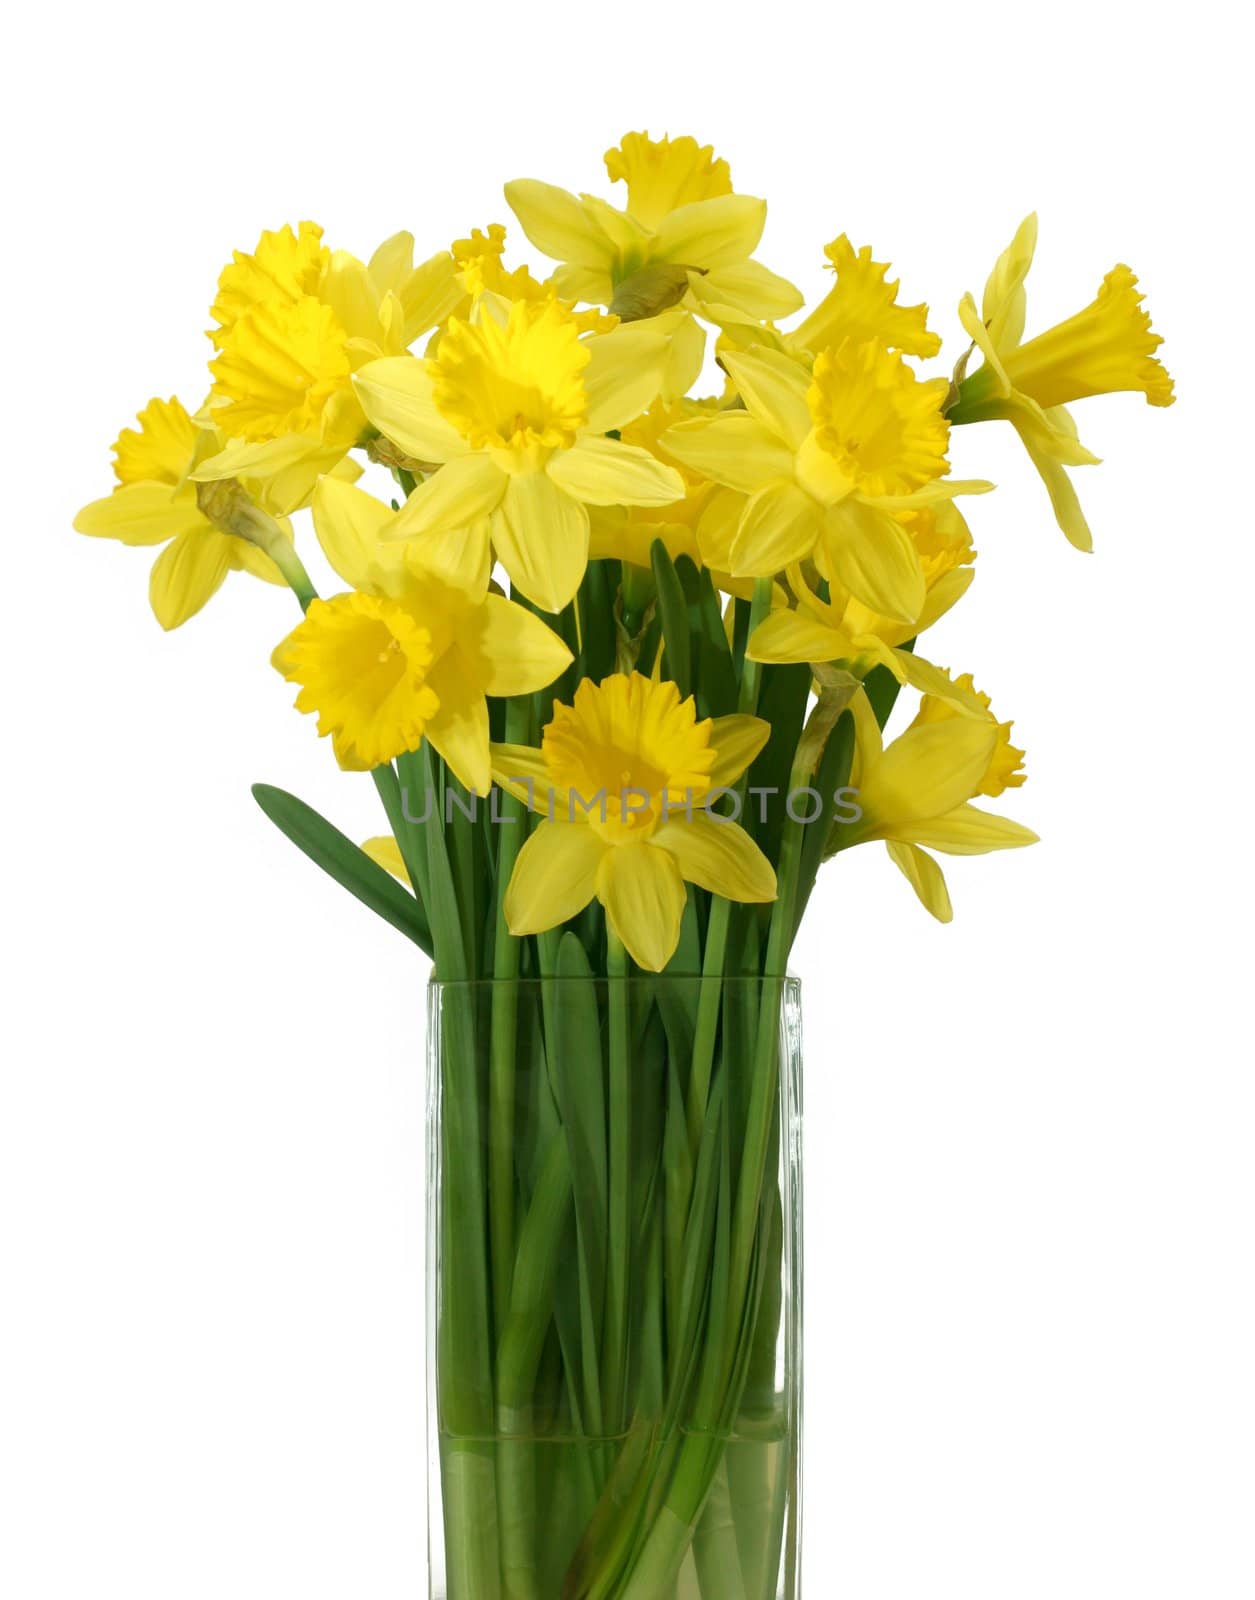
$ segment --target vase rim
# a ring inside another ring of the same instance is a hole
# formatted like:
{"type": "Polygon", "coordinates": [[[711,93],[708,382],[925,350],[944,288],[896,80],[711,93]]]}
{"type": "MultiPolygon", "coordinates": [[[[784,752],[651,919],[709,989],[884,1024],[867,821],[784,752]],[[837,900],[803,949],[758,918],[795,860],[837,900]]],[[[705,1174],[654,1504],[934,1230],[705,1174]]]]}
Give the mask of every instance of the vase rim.
{"type": "Polygon", "coordinates": [[[572,974],[543,977],[535,975],[503,978],[440,979],[433,970],[427,986],[432,991],[487,989],[499,987],[585,986],[591,982],[597,985],[624,985],[629,987],[655,989],[661,986],[694,986],[709,981],[727,985],[762,987],[775,982],[791,992],[801,990],[801,977],[790,971],[782,975],[712,974],[709,979],[701,973],[653,973],[642,971],[623,976],[608,976],[602,973],[572,974]]]}

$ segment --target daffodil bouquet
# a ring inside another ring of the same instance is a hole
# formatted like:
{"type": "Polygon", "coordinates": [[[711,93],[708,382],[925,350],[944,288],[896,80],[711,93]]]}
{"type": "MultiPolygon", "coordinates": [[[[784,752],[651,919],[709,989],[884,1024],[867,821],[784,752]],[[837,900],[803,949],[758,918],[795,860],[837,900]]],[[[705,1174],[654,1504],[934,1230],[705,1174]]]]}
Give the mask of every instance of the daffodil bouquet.
{"type": "Polygon", "coordinates": [[[1163,406],[1173,398],[1133,273],[1117,265],[1086,309],[1032,339],[1023,337],[1036,220],[1024,221],[976,300],[962,300],[957,364],[929,376],[941,341],[871,253],[840,236],[825,248],[832,286],[801,320],[802,294],[756,259],[766,204],[734,190],[727,164],[693,140],[629,135],[605,159],[627,205],[525,179],[504,191],[524,236],[558,266],[546,277],[504,262],[505,229],[496,223],[415,264],[412,235],[396,233],[366,261],[328,245],[312,222],[269,232],[222,271],[213,305],[209,395],[197,410],[154,398],[115,444],[116,488],[78,513],[79,532],[162,549],[151,570],[151,606],[166,629],[186,623],[236,569],[293,592],[302,614],[272,655],[344,770],[371,774],[389,830],[359,846],[289,793],[258,785],[260,806],[306,853],[434,960],[431,1102],[432,1593],[459,1600],[758,1600],[797,1593],[799,1415],[796,995],[785,965],[821,866],[878,839],[929,912],[948,921],[951,902],[935,853],[967,855],[1032,843],[1029,829],[978,804],[1023,783],[1022,754],[972,678],[931,661],[923,635],[970,587],[975,551],[959,502],[992,486],[948,476],[951,429],[1000,420],[1014,426],[1073,545],[1092,543],[1068,471],[1092,462],[1066,406],[1093,394],[1130,389],[1163,406]],[[317,592],[290,518],[306,510],[335,582],[317,592]],[[882,733],[904,687],[916,697],[915,717],[886,745],[882,733]]]}

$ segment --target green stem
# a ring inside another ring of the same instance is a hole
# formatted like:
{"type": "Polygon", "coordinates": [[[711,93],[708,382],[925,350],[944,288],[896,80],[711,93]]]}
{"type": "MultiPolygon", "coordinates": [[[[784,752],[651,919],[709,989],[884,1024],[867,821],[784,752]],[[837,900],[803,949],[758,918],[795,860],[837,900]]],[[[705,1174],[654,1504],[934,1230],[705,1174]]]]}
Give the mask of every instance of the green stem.
{"type": "Polygon", "coordinates": [[[498,1361],[498,1427],[501,1436],[497,1466],[503,1600],[540,1600],[537,1573],[536,1512],[532,1403],[537,1371],[552,1316],[552,1302],[572,1193],[571,1169],[564,1135],[560,1130],[554,1135],[521,1230],[512,1297],[504,1322],[498,1361]]]}
{"type": "MultiPolygon", "coordinates": [[[[715,1044],[721,1005],[731,904],[727,899],[716,896],[712,902],[707,932],[694,1041],[688,1100],[688,1132],[690,1148],[695,1159],[705,1117],[714,1059],[715,1044]]],[[[743,714],[753,714],[757,708],[761,679],[761,665],[747,656],[742,663],[737,710],[743,714]]],[[[756,580],[750,613],[749,636],[771,609],[772,579],[756,580]]],[[[748,774],[743,774],[736,791],[743,801],[748,774]]]]}
{"type": "Polygon", "coordinates": [[[307,571],[292,545],[285,540],[279,540],[267,547],[267,551],[297,598],[303,611],[307,610],[312,601],[318,597],[316,589],[307,571]]]}
{"type": "MultiPolygon", "coordinates": [[[[510,1302],[514,1254],[515,1164],[514,1151],[517,1081],[518,988],[522,942],[509,932],[503,904],[524,835],[527,812],[521,799],[502,793],[497,866],[497,897],[494,934],[489,1105],[489,1193],[492,1273],[498,1332],[510,1302]]],[[[507,703],[505,737],[508,743],[524,743],[529,720],[526,703],[514,699],[507,703]]]]}
{"type": "Polygon", "coordinates": [[[607,1110],[609,1165],[606,1309],[602,1364],[605,1426],[615,1433],[625,1427],[624,1400],[627,1358],[628,1307],[632,1237],[631,1192],[631,1130],[632,1126],[628,956],[616,933],[607,930],[607,957],[609,1029],[609,1061],[607,1110]]]}

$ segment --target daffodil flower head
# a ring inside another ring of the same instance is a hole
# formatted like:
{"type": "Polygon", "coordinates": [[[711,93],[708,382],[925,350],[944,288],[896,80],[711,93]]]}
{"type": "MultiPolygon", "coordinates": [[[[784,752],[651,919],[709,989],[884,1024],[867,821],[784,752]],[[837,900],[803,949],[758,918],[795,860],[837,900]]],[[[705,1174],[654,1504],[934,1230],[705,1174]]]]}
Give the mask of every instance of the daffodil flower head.
{"type": "MultiPolygon", "coordinates": [[[[257,544],[232,532],[228,524],[215,519],[202,504],[192,475],[202,455],[218,447],[214,436],[201,429],[177,398],[152,399],[136,418],[140,427],[123,429],[114,445],[116,486],[113,493],[84,507],[73,520],[76,531],[137,546],[165,546],[152,567],[149,589],[151,608],[164,629],[180,627],[206,605],[232,570],[243,570],[276,585],[286,581],[273,560],[257,544]]],[[[292,530],[284,518],[269,522],[276,537],[291,542],[292,530]]],[[[249,485],[259,499],[265,500],[265,486],[249,485]]]]}
{"type": "Polygon", "coordinates": [[[748,496],[730,551],[733,576],[773,576],[795,563],[815,559],[825,580],[837,583],[877,614],[909,625],[919,618],[927,594],[919,553],[898,514],[989,485],[945,480],[947,427],[942,411],[946,383],[920,381],[901,356],[872,341],[860,345],[846,341],[805,367],[790,353],[767,348],[725,354],[723,360],[746,408],[679,423],[662,436],[660,447],[688,467],[748,496]]]}
{"type": "Polygon", "coordinates": [[[621,211],[593,195],[580,195],[528,178],[506,185],[506,197],[532,244],[561,264],[551,280],[562,297],[608,307],[626,319],[651,318],[679,306],[686,313],[671,329],[672,352],[665,389],[668,399],[686,392],[700,372],[706,338],[694,315],[721,326],[759,323],[792,314],[803,302],[797,289],[753,258],[767,217],[765,201],[733,192],[728,166],[690,138],[656,140],[630,133],[606,158],[611,177],[628,183],[628,208],[621,211]]]}
{"type": "Polygon", "coordinates": [[[218,326],[209,336],[220,349],[238,319],[261,303],[289,303],[307,295],[315,295],[330,260],[331,251],[322,243],[323,231],[319,225],[303,220],[295,230],[289,223],[277,230],[263,232],[253,253],[236,251],[220,276],[211,315],[218,326]]]}
{"type": "Polygon", "coordinates": [[[886,749],[867,697],[860,693],[851,705],[856,727],[856,762],[850,781],[857,791],[861,815],[856,822],[833,827],[831,852],[880,839],[924,906],[940,921],[949,922],[953,914],[944,876],[928,849],[956,855],[971,855],[1034,844],[1038,836],[1018,823],[969,804],[974,795],[998,793],[1017,782],[1016,771],[1023,754],[1008,744],[1009,724],[999,724],[989,710],[987,697],[973,694],[970,677],[951,682],[966,702],[955,714],[934,704],[886,749]]]}
{"type": "Polygon", "coordinates": [[[700,804],[709,790],[716,752],[710,742],[711,720],[698,721],[693,698],[682,700],[672,682],[656,683],[636,673],[614,675],[598,685],[586,680],[580,684],[572,705],[555,704],[552,720],[543,731],[542,753],[554,791],[571,794],[577,805],[596,798],[589,824],[610,843],[625,843],[650,838],[671,807],[700,804]]]}
{"type": "Polygon", "coordinates": [[[949,386],[944,379],[921,381],[902,356],[873,339],[858,345],[846,339],[837,347],[819,353],[807,398],[814,429],[814,443],[835,466],[815,471],[816,488],[826,496],[843,482],[854,492],[872,498],[907,494],[949,471],[946,456],[950,428],[941,409],[949,386]]]}
{"type": "Polygon", "coordinates": [[[927,329],[927,305],[898,306],[899,282],[887,280],[888,265],[874,261],[869,245],[856,249],[844,233],[825,247],[825,257],[837,280],[831,290],[799,326],[782,337],[787,350],[817,352],[850,339],[857,345],[873,339],[885,347],[918,357],[935,357],[942,341],[927,329]]]}
{"type": "MultiPolygon", "coordinates": [[[[1009,788],[1021,786],[1027,780],[1023,767],[1025,752],[1010,743],[1012,721],[999,722],[992,712],[990,696],[975,688],[972,675],[968,673],[952,679],[955,687],[973,696],[985,717],[996,728],[996,736],[987,767],[974,793],[995,799],[1009,788]]],[[[963,708],[952,698],[927,693],[922,696],[919,709],[911,726],[919,727],[937,723],[957,716],[973,714],[970,708],[963,708]]]]}
{"type": "Polygon", "coordinates": [[[733,901],[762,902],[776,898],[775,873],[755,843],[736,821],[711,814],[710,805],[748,766],[768,738],[768,724],[748,715],[698,720],[692,698],[682,700],[675,684],[617,673],[597,684],[584,680],[570,706],[558,704],[538,750],[509,745],[494,745],[493,777],[545,816],[520,851],[505,901],[507,923],[516,935],[542,931],[568,921],[595,897],[604,905],[609,925],[640,967],[656,971],[668,964],[678,943],[688,881],[733,901]]]}
{"type": "Polygon", "coordinates": [[[214,426],[225,436],[225,448],[197,468],[202,482],[223,477],[285,477],[298,499],[307,497],[319,475],[332,470],[361,435],[367,422],[351,385],[352,372],[372,360],[401,353],[420,333],[442,320],[464,295],[452,255],[444,251],[415,267],[412,236],[403,232],[386,241],[365,264],[345,250],[329,251],[316,224],[306,222],[264,234],[252,255],[237,254],[222,274],[212,313],[218,326],[211,335],[216,347],[210,405],[214,426]]]}
{"type": "Polygon", "coordinates": [[[728,161],[716,157],[712,146],[701,146],[690,136],[652,140],[646,131],[625,134],[618,146],[606,151],[604,160],[611,182],[624,181],[628,197],[626,211],[646,228],[656,229],[667,215],[685,205],[733,193],[728,161]]]}
{"type": "Polygon", "coordinates": [[[470,319],[476,302],[481,295],[490,294],[504,301],[556,302],[572,315],[579,332],[607,332],[617,325],[619,318],[596,307],[577,310],[573,302],[562,300],[552,279],[538,280],[526,264],[509,270],[504,263],[506,228],[493,222],[486,231],[474,227],[468,237],[454,241],[451,250],[466,297],[450,314],[464,321],[470,319]]]}
{"type": "Polygon", "coordinates": [[[429,542],[422,559],[410,544],[387,537],[401,514],[350,483],[328,477],[320,483],[312,505],[316,534],[333,569],[356,591],[311,605],[305,619],[277,649],[272,662],[284,676],[303,685],[297,709],[319,712],[319,734],[331,733],[337,760],[350,771],[373,767],[414,749],[426,738],[470,792],[486,794],[491,784],[488,696],[530,694],[550,684],[572,660],[570,650],[546,624],[523,607],[490,590],[486,553],[455,533],[429,542]]]}
{"type": "Polygon", "coordinates": [[[1049,493],[1056,520],[1069,541],[1080,550],[1093,550],[1092,535],[1066,468],[1098,464],[1098,458],[1083,446],[1066,405],[1094,395],[1124,391],[1141,392],[1152,406],[1170,406],[1174,398],[1172,380],[1155,353],[1163,340],[1153,332],[1134,273],[1122,264],[1107,274],[1093,302],[1070,318],[1025,343],[1023,337],[1027,308],[1025,283],[1035,253],[1038,220],[1032,214],[1024,220],[988,278],[979,312],[970,293],[960,302],[959,316],[984,364],[968,376],[966,355],[956,369],[957,395],[949,409],[950,420],[957,425],[1005,418],[1014,426],[1049,493]]]}
{"type": "Polygon", "coordinates": [[[417,461],[439,466],[412,494],[388,537],[424,540],[453,529],[492,547],[514,584],[538,606],[555,613],[573,599],[587,564],[590,536],[589,506],[667,505],[681,498],[685,488],[677,471],[646,450],[606,436],[638,416],[658,394],[667,347],[663,334],[641,323],[582,338],[574,317],[559,302],[505,302],[485,293],[468,323],[453,319],[425,364],[408,358],[372,362],[354,378],[366,414],[381,432],[417,461]]]}
{"type": "Polygon", "coordinates": [[[569,448],[587,422],[588,402],[582,376],[590,357],[573,317],[553,302],[514,301],[504,322],[487,315],[472,323],[451,318],[428,365],[436,407],[473,449],[501,453],[506,470],[516,469],[521,462],[542,467],[551,451],[569,448]]]}
{"type": "MultiPolygon", "coordinates": [[[[321,434],[328,401],[347,392],[351,368],[347,334],[331,308],[310,294],[293,299],[261,302],[238,317],[210,368],[215,382],[211,399],[216,424],[224,433],[252,443],[276,439],[291,434],[321,434]]],[[[349,416],[344,444],[349,445],[358,431],[349,416]]]]}
{"type": "Polygon", "coordinates": [[[407,608],[397,602],[359,593],[346,593],[328,600],[314,599],[300,625],[276,648],[271,661],[285,679],[302,685],[295,703],[298,711],[318,713],[318,734],[331,736],[337,760],[344,770],[366,771],[420,745],[426,727],[440,709],[439,699],[426,680],[434,655],[430,630],[419,624],[407,608]]]}

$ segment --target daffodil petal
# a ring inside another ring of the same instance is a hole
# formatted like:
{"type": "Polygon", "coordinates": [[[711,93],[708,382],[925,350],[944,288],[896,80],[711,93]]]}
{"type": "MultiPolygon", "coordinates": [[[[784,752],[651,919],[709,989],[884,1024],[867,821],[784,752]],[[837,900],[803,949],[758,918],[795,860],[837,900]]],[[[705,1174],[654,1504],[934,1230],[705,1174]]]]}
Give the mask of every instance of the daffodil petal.
{"type": "Polygon", "coordinates": [[[162,543],[185,532],[210,531],[210,525],[199,510],[194,491],[187,489],[176,490],[161,482],[138,482],[124,485],[111,494],[87,505],[74,517],[73,527],[79,532],[89,536],[111,538],[130,546],[147,546],[162,543]]]}
{"type": "Polygon", "coordinates": [[[803,305],[805,299],[795,285],[754,260],[746,259],[718,266],[705,273],[691,275],[691,289],[694,297],[705,309],[726,308],[754,320],[774,320],[789,316],[803,305]]]}
{"type": "Polygon", "coordinates": [[[936,479],[906,494],[876,496],[875,505],[882,510],[910,510],[944,501],[949,501],[963,495],[988,493],[994,489],[993,483],[986,480],[936,479]]]}
{"type": "Polygon", "coordinates": [[[914,652],[896,648],[892,651],[893,669],[898,679],[923,693],[944,701],[971,716],[979,718],[984,716],[985,708],[974,691],[953,680],[949,674],[914,652]]]}
{"type": "Polygon", "coordinates": [[[607,267],[589,267],[573,263],[566,263],[557,267],[549,281],[555,293],[564,299],[574,302],[584,302],[594,306],[608,306],[614,294],[614,281],[607,267]]]}
{"type": "Polygon", "coordinates": [[[682,422],[666,430],[659,439],[659,447],[682,464],[733,489],[752,494],[768,483],[792,477],[795,455],[785,442],[762,422],[745,412],[727,412],[708,419],[700,418],[682,422]]]}
{"type": "Polygon", "coordinates": [[[167,630],[177,628],[202,609],[224,581],[231,567],[229,536],[206,526],[179,534],[159,555],[151,571],[149,593],[151,606],[162,627],[167,630]]]}
{"type": "Polygon", "coordinates": [[[962,566],[942,574],[929,589],[922,609],[916,623],[917,631],[922,633],[926,628],[930,627],[962,598],[975,578],[975,569],[971,566],[962,566]]]}
{"type": "Polygon", "coordinates": [[[324,478],[319,483],[312,502],[312,518],[319,543],[333,569],[351,588],[370,589],[389,572],[403,567],[403,557],[398,547],[382,545],[379,535],[395,516],[391,508],[356,486],[331,478],[324,478]]]}
{"type": "MultiPolygon", "coordinates": [[[[281,587],[286,586],[287,581],[273,559],[258,546],[245,539],[228,535],[229,558],[233,569],[243,571],[263,581],[281,587]]],[[[289,524],[284,530],[290,540],[291,532],[289,524]]]]}
{"type": "Polygon", "coordinates": [[[589,825],[580,822],[542,821],[520,849],[504,900],[504,910],[508,928],[517,936],[543,932],[560,925],[583,910],[596,893],[599,865],[614,849],[603,842],[589,825]]]}
{"type": "Polygon", "coordinates": [[[669,353],[669,340],[653,321],[645,320],[625,324],[584,341],[589,357],[582,376],[587,402],[587,427],[594,433],[603,433],[624,426],[647,410],[662,386],[669,353]]]}
{"type": "Polygon", "coordinates": [[[850,641],[839,630],[825,626],[817,620],[794,611],[780,610],[763,620],[749,638],[746,653],[750,660],[765,663],[799,663],[822,662],[840,659],[850,653],[850,641]]]}
{"type": "Polygon", "coordinates": [[[561,490],[547,473],[540,471],[510,475],[504,497],[492,520],[492,532],[497,554],[515,586],[542,609],[556,614],[575,596],[587,564],[590,530],[587,508],[561,490]]]}
{"type": "Polygon", "coordinates": [[[361,848],[364,854],[399,880],[408,888],[413,887],[396,839],[390,835],[371,837],[362,842],[361,848]]]}
{"type": "Polygon", "coordinates": [[[605,909],[608,923],[638,966],[649,971],[662,971],[678,945],[686,894],[679,866],[672,854],[647,842],[612,846],[602,857],[596,876],[596,893],[605,909]]]}
{"type": "Polygon", "coordinates": [[[984,777],[997,740],[997,724],[988,721],[959,717],[912,726],[886,748],[863,776],[858,799],[865,815],[858,831],[902,838],[905,828],[943,816],[972,798],[984,777]]]}
{"type": "Polygon", "coordinates": [[[650,843],[674,856],[684,880],[723,898],[742,903],[766,903],[776,899],[777,888],[774,870],[757,844],[738,823],[697,812],[692,821],[675,819],[664,823],[652,836],[650,843]]]}
{"type": "Polygon", "coordinates": [[[988,812],[965,802],[943,815],[897,829],[897,836],[905,841],[920,843],[952,855],[974,855],[1002,849],[1023,847],[1038,842],[1038,837],[1033,831],[1009,818],[988,812]]]}
{"type": "Polygon", "coordinates": [[[416,488],[384,532],[385,540],[391,542],[471,527],[492,513],[500,503],[510,479],[486,454],[473,454],[450,460],[416,488]]]}
{"type": "Polygon", "coordinates": [[[988,325],[992,342],[1001,353],[1018,346],[1022,337],[1026,315],[1026,295],[1024,284],[1035,254],[1038,226],[1037,213],[1030,213],[1021,223],[1011,243],[998,259],[985,285],[981,313],[982,321],[988,325]]]}
{"type": "Polygon", "coordinates": [[[492,743],[491,748],[492,774],[495,783],[520,800],[532,810],[550,816],[565,816],[570,809],[567,793],[555,790],[542,751],[533,747],[507,743],[492,743]]]}
{"type": "Polygon", "coordinates": [[[751,764],[766,744],[771,732],[770,724],[761,718],[747,714],[735,713],[713,719],[709,742],[717,754],[709,775],[712,786],[723,787],[735,783],[751,764]]]}
{"type": "Polygon", "coordinates": [[[749,412],[796,450],[807,437],[813,426],[807,398],[811,380],[808,370],[790,356],[761,348],[753,353],[726,351],[721,358],[749,412]]]}
{"type": "Polygon", "coordinates": [[[441,251],[416,266],[402,280],[396,288],[404,313],[404,342],[408,345],[429,330],[438,326],[461,301],[466,292],[449,251],[441,251]]]}
{"type": "Polygon", "coordinates": [[[660,506],[674,503],[684,498],[684,482],[676,471],[642,448],[593,434],[582,435],[573,447],[554,457],[547,467],[549,477],[571,497],[586,504],[599,506],[626,505],[660,506]]]}
{"type": "Polygon", "coordinates": [[[969,293],[964,295],[959,306],[959,316],[962,325],[980,351],[993,377],[996,394],[1004,398],[1011,394],[1012,386],[995,345],[977,309],[974,299],[969,293]]]}
{"type": "Polygon", "coordinates": [[[913,888],[922,905],[940,922],[947,923],[952,920],[953,914],[950,898],[941,868],[927,853],[914,845],[890,840],[885,843],[890,857],[913,888]]]}
{"type": "Polygon", "coordinates": [[[608,268],[616,258],[616,246],[577,197],[564,189],[534,179],[518,179],[505,184],[505,197],[530,242],[540,251],[555,260],[591,267],[608,268]]]}
{"type": "Polygon", "coordinates": [[[689,203],[671,212],[660,221],[655,237],[654,259],[708,269],[724,266],[752,256],[764,229],[767,208],[764,200],[741,194],[729,194],[689,203]]]}
{"type": "Polygon", "coordinates": [[[486,695],[503,696],[530,694],[552,683],[573,659],[568,646],[536,614],[498,595],[488,594],[483,603],[467,613],[460,625],[458,647],[470,674],[486,695]]]}
{"type": "Polygon", "coordinates": [[[488,711],[484,693],[461,654],[460,646],[449,647],[427,673],[427,685],[439,698],[439,708],[426,725],[425,732],[432,745],[469,791],[485,796],[491,787],[490,737],[488,711]]]}
{"type": "Polygon", "coordinates": [[[906,529],[877,508],[851,497],[828,509],[824,539],[824,551],[834,576],[852,594],[879,615],[908,624],[919,617],[927,591],[917,548],[906,529]]]}
{"type": "Polygon", "coordinates": [[[1021,438],[1029,457],[1046,487],[1057,523],[1073,547],[1085,552],[1093,552],[1093,536],[1072,482],[1065,468],[1038,447],[1026,433],[1021,430],[1021,438]]]}
{"type": "Polygon", "coordinates": [[[824,528],[824,513],[817,503],[792,481],[782,480],[766,486],[752,496],[744,510],[731,549],[732,572],[736,576],[770,576],[811,555],[824,528]]]}
{"type": "Polygon", "coordinates": [[[435,404],[431,380],[422,361],[408,356],[386,357],[363,366],[353,377],[354,388],[364,413],[375,427],[410,457],[421,462],[439,463],[467,453],[468,444],[444,417],[435,404]]]}

